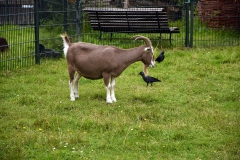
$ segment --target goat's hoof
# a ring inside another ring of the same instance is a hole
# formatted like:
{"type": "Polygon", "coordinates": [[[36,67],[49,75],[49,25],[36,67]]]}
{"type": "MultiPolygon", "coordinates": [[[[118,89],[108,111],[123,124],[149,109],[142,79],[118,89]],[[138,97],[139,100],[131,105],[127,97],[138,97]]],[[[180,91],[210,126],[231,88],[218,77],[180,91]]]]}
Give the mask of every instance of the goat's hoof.
{"type": "Polygon", "coordinates": [[[112,103],[112,101],[113,100],[110,99],[106,100],[106,103],[112,103]]]}
{"type": "Polygon", "coordinates": [[[112,102],[117,102],[116,98],[112,98],[112,102]]]}
{"type": "Polygon", "coordinates": [[[70,98],[70,101],[75,101],[75,98],[70,98]]]}
{"type": "Polygon", "coordinates": [[[112,101],[106,101],[106,103],[110,103],[111,105],[112,101]]]}

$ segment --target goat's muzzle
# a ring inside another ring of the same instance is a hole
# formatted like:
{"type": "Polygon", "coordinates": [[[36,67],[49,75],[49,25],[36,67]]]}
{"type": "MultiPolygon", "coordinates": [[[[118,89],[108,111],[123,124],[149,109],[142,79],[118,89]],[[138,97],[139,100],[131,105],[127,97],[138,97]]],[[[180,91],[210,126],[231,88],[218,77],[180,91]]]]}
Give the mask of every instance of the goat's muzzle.
{"type": "Polygon", "coordinates": [[[153,60],[151,60],[151,62],[149,66],[150,68],[154,68],[155,64],[155,61],[153,60]]]}

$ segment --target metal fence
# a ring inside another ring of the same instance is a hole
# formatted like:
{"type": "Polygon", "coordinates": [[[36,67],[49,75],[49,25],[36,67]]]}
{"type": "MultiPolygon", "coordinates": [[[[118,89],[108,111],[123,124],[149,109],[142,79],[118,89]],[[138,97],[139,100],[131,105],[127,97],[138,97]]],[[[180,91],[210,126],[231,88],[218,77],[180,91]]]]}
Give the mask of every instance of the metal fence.
{"type": "Polygon", "coordinates": [[[71,37],[73,42],[82,41],[99,44],[119,46],[125,48],[132,47],[136,45],[133,41],[129,40],[131,36],[137,34],[132,32],[124,33],[113,33],[111,39],[111,33],[103,32],[101,41],[99,38],[100,31],[93,29],[90,22],[89,15],[84,9],[87,7],[111,9],[116,8],[137,8],[141,10],[143,8],[164,8],[167,14],[169,27],[176,27],[180,29],[180,33],[172,35],[172,44],[167,40],[170,34],[164,34],[160,36],[158,33],[137,33],[148,37],[152,40],[154,47],[162,48],[183,46],[192,47],[223,46],[240,45],[240,1],[232,0],[225,1],[219,0],[129,0],[0,0],[0,70],[12,70],[37,64],[50,58],[55,58],[62,53],[62,41],[59,35],[66,31],[71,37]],[[44,45],[46,54],[42,49],[44,45]]]}
{"type": "Polygon", "coordinates": [[[59,35],[65,31],[72,37],[74,41],[81,40],[79,39],[80,35],[80,5],[74,1],[62,0],[0,0],[0,5],[0,70],[13,70],[19,68],[26,67],[30,66],[34,64],[40,64],[40,62],[45,61],[49,58],[59,58],[62,54],[62,41],[59,35]]]}

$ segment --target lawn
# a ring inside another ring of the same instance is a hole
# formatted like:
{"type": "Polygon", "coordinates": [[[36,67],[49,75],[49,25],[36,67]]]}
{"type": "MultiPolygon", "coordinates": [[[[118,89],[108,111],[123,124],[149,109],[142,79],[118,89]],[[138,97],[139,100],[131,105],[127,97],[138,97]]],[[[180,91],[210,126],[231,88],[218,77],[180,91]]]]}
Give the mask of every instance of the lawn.
{"type": "MultiPolygon", "coordinates": [[[[84,78],[80,79],[79,89],[80,93],[80,98],[73,102],[70,101],[69,94],[67,66],[65,59],[55,60],[44,60],[41,64],[13,71],[4,71],[0,72],[0,159],[5,160],[36,159],[43,160],[70,159],[68,160],[84,159],[181,159],[208,160],[223,159],[240,160],[240,50],[240,46],[234,47],[202,48],[190,48],[178,47],[165,50],[165,60],[161,63],[157,63],[155,68],[148,70],[150,75],[163,81],[146,87],[146,84],[138,74],[142,69],[142,63],[138,62],[133,64],[123,72],[117,80],[115,90],[117,103],[109,104],[105,102],[106,91],[102,80],[92,81],[84,78]]],[[[159,50],[154,54],[158,55],[159,50]]]]}

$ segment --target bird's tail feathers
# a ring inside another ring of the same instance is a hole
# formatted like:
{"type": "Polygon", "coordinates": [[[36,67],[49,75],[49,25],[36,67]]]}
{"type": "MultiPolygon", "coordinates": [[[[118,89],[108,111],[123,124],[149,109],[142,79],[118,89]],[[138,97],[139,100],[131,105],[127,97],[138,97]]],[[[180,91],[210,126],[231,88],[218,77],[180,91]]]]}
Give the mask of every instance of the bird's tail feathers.
{"type": "Polygon", "coordinates": [[[160,82],[162,81],[154,77],[150,77],[156,82],[160,82]]]}

